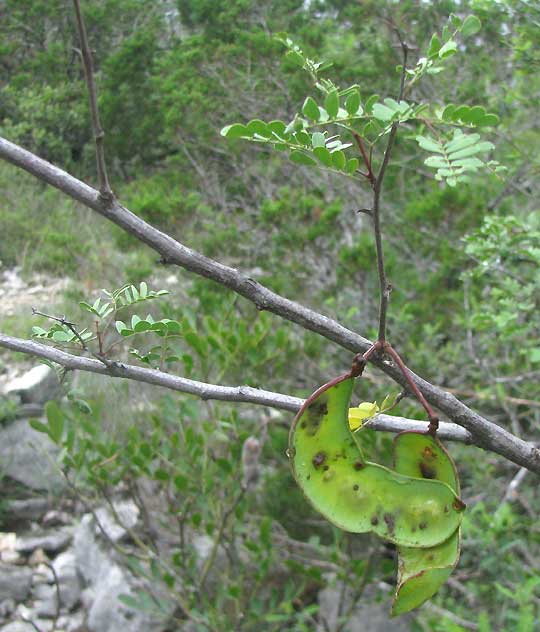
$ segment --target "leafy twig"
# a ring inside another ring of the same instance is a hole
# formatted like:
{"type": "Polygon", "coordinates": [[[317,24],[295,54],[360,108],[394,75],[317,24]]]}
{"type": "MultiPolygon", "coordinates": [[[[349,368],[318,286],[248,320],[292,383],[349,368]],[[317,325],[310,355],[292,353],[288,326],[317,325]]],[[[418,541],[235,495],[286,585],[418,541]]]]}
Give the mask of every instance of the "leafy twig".
{"type": "Polygon", "coordinates": [[[88,351],[88,347],[76,328],[76,324],[72,322],[67,320],[65,315],[59,317],[42,312],[33,307],[32,308],[32,315],[38,315],[57,322],[66,327],[70,330],[80,343],[82,347],[85,351],[88,351]]]}

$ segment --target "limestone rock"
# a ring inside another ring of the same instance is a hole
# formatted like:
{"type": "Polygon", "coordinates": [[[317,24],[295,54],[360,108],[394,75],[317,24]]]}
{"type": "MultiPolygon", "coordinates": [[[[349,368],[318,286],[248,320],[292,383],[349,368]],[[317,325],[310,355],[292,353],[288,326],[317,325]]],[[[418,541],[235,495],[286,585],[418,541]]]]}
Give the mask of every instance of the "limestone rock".
{"type": "Polygon", "coordinates": [[[13,566],[0,563],[0,601],[8,599],[12,599],[18,602],[23,601],[29,593],[31,584],[32,572],[30,569],[23,566],[13,566]]]}
{"type": "Polygon", "coordinates": [[[5,386],[4,391],[6,395],[12,396],[17,395],[21,404],[43,404],[59,395],[60,385],[57,375],[54,370],[46,365],[40,364],[21,376],[12,380],[5,386]]]}
{"type": "Polygon", "coordinates": [[[62,529],[44,532],[37,534],[32,534],[28,536],[24,535],[18,537],[15,547],[18,552],[23,553],[30,553],[38,549],[42,549],[44,551],[53,553],[65,549],[71,541],[73,536],[73,532],[71,528],[65,527],[62,529]]]}
{"type": "Polygon", "coordinates": [[[17,481],[34,490],[58,490],[63,488],[65,484],[55,463],[56,456],[58,451],[57,447],[45,434],[35,431],[29,424],[27,420],[18,420],[0,429],[0,470],[5,475],[17,481]]]}
{"type": "MultiPolygon", "coordinates": [[[[377,589],[372,586],[367,586],[361,598],[354,606],[347,622],[343,628],[343,632],[355,632],[359,630],[368,630],[372,632],[411,632],[410,620],[407,616],[396,619],[390,619],[390,604],[389,599],[377,601],[377,589]]],[[[330,584],[319,592],[318,598],[320,609],[320,614],[326,622],[326,627],[320,626],[319,630],[328,629],[335,629],[338,623],[338,610],[342,594],[344,601],[342,611],[348,611],[350,605],[353,592],[351,587],[346,587],[344,591],[341,584],[334,585],[330,584]]]]}
{"type": "Polygon", "coordinates": [[[121,524],[115,519],[112,511],[107,507],[98,508],[95,513],[97,520],[101,526],[101,528],[96,525],[96,534],[101,535],[101,529],[105,532],[107,538],[114,542],[119,542],[127,535],[127,529],[133,529],[137,523],[139,515],[139,509],[135,503],[131,500],[113,502],[114,511],[118,517],[121,524]]]}

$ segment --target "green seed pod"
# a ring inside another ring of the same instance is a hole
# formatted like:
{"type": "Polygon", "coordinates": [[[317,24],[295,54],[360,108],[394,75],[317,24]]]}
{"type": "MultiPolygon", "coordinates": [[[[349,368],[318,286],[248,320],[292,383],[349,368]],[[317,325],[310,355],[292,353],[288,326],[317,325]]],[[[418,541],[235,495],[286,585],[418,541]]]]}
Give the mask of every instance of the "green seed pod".
{"type": "MultiPolygon", "coordinates": [[[[434,595],[450,576],[459,560],[461,540],[460,526],[445,542],[430,548],[417,548],[398,546],[398,574],[396,592],[391,614],[396,616],[407,612],[419,606],[434,595]]],[[[441,480],[452,488],[456,493],[460,492],[459,480],[453,460],[438,439],[429,435],[415,432],[403,432],[394,438],[394,461],[396,471],[411,476],[420,476],[424,478],[441,480]]]]}
{"type": "Polygon", "coordinates": [[[413,547],[432,547],[448,539],[459,526],[464,505],[449,486],[441,481],[416,478],[397,473],[387,468],[367,461],[360,452],[350,432],[348,422],[348,410],[354,379],[346,374],[321,387],[305,403],[294,420],[289,439],[289,452],[295,477],[308,500],[327,520],[346,531],[359,533],[371,531],[396,544],[413,547]]]}

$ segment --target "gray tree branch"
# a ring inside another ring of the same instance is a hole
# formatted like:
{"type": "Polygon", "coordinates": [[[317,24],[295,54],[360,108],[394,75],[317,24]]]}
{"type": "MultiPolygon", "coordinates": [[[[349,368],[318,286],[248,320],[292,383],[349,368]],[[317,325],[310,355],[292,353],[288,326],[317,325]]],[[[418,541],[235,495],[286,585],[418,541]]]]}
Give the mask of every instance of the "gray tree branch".
{"type": "MultiPolygon", "coordinates": [[[[115,200],[103,200],[98,191],[30,152],[0,137],[0,157],[19,167],[97,212],[116,224],[160,254],[163,262],[176,265],[221,284],[252,302],[260,309],[264,309],[318,334],[353,352],[363,353],[371,346],[371,342],[327,317],[277,294],[235,269],[213,260],[183,245],[130,212],[115,200]]],[[[475,444],[496,453],[521,466],[540,474],[540,450],[533,445],[517,437],[473,411],[451,394],[412,373],[412,378],[427,400],[452,421],[466,429],[470,434],[475,444]]],[[[384,360],[374,360],[377,366],[403,387],[407,386],[404,377],[396,366],[384,360]]]]}
{"type": "MultiPolygon", "coordinates": [[[[106,365],[95,359],[78,356],[37,342],[20,339],[0,333],[0,347],[49,360],[71,370],[79,370],[142,382],[193,395],[205,400],[215,400],[255,404],[297,413],[303,403],[304,399],[246,386],[225,386],[206,383],[192,380],[157,370],[120,363],[110,363],[106,365]]],[[[368,427],[378,431],[399,432],[406,430],[426,430],[426,423],[414,420],[382,414],[369,422],[368,427]]],[[[451,423],[442,423],[438,433],[441,438],[464,443],[472,443],[472,436],[461,427],[451,423]]]]}

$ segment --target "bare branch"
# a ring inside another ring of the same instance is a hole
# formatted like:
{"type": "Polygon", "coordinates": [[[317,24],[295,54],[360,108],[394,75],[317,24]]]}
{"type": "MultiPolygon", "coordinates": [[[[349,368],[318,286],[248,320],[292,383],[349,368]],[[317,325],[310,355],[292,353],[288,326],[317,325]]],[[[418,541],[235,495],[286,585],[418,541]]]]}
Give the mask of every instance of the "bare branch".
{"type": "Polygon", "coordinates": [[[300,398],[284,395],[246,386],[229,387],[204,383],[173,375],[162,371],[115,362],[107,366],[98,360],[74,355],[37,342],[24,340],[5,335],[0,333],[0,347],[43,358],[61,365],[70,370],[79,370],[106,375],[113,377],[129,379],[195,395],[204,400],[215,400],[251,403],[296,412],[304,401],[300,398]]]}
{"type": "MultiPolygon", "coordinates": [[[[71,354],[43,344],[16,338],[0,333],[0,347],[46,359],[70,370],[79,370],[142,382],[197,396],[205,400],[214,400],[249,403],[296,413],[304,403],[304,399],[246,386],[223,386],[199,382],[157,370],[120,363],[113,363],[109,366],[105,366],[100,361],[71,354]]],[[[400,432],[406,430],[426,430],[426,422],[381,414],[368,422],[365,426],[375,430],[390,432],[400,432]]],[[[474,440],[469,432],[454,423],[441,423],[437,436],[452,441],[473,444],[474,440]]]]}
{"type": "MultiPolygon", "coordinates": [[[[241,295],[261,309],[267,310],[306,329],[316,333],[355,353],[363,353],[373,346],[371,342],[333,320],[317,312],[276,294],[253,279],[235,269],[213,260],[183,245],[144,221],[115,201],[111,204],[103,204],[98,191],[28,151],[0,137],[0,157],[32,174],[39,179],[55,187],[113,222],[160,254],[163,262],[177,265],[187,270],[214,281],[241,295]]],[[[540,451],[533,445],[517,437],[473,411],[451,394],[412,373],[412,379],[428,401],[451,420],[469,431],[474,443],[536,473],[540,473],[540,451]]],[[[373,358],[372,362],[404,388],[408,386],[399,368],[381,359],[373,358]]]]}
{"type": "MultiPolygon", "coordinates": [[[[365,427],[371,429],[379,431],[397,433],[405,430],[412,431],[426,431],[426,422],[389,415],[384,414],[380,414],[365,423],[365,427]]],[[[437,436],[441,439],[474,445],[474,441],[471,434],[466,430],[456,424],[445,422],[440,422],[437,432],[437,436]]]]}
{"type": "Polygon", "coordinates": [[[104,146],[104,140],[105,134],[100,121],[97,99],[97,92],[94,80],[94,74],[92,54],[89,46],[85,23],[82,13],[79,0],[73,0],[76,17],[77,25],[81,46],[81,55],[83,63],[85,77],[88,91],[89,101],[95,145],[98,178],[100,194],[104,201],[112,201],[114,196],[109,183],[105,161],[104,146]]]}

